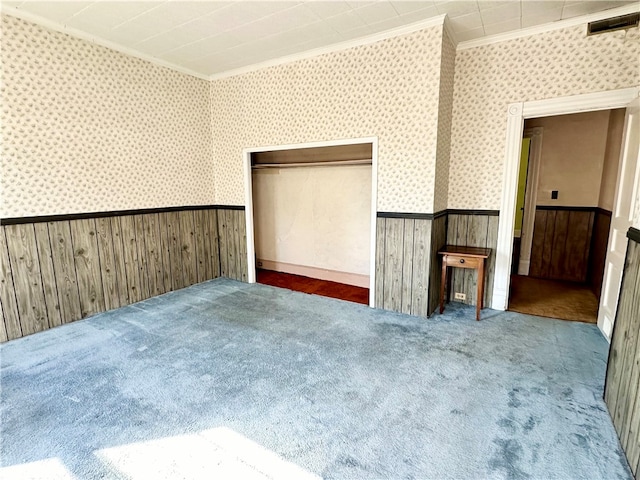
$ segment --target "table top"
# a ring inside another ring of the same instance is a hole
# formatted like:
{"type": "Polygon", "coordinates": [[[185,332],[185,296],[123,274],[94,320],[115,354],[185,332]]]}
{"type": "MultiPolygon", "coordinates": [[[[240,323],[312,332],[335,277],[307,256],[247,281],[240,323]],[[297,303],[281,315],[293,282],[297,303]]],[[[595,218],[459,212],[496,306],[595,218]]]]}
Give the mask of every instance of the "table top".
{"type": "Polygon", "coordinates": [[[438,251],[438,254],[443,255],[462,255],[471,257],[488,258],[492,250],[488,248],[474,247],[464,246],[450,245],[446,245],[438,251]]]}

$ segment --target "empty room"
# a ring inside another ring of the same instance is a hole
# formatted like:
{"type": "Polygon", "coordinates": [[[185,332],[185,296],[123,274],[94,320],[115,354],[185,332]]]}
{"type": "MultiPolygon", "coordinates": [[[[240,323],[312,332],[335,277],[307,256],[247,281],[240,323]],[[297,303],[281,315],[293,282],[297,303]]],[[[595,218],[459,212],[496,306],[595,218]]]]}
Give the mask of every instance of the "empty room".
{"type": "Polygon", "coordinates": [[[8,479],[340,478],[367,479],[640,479],[640,8],[637,1],[508,0],[396,1],[97,1],[1,1],[0,55],[0,477],[8,479]]]}

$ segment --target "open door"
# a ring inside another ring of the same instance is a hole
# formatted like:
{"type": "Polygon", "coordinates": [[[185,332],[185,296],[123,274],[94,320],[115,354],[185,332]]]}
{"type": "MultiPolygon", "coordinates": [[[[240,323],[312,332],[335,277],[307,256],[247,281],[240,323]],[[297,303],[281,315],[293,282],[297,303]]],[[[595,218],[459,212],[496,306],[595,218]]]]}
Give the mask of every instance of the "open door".
{"type": "Polygon", "coordinates": [[[634,204],[640,181],[640,164],[638,160],[640,148],[640,99],[636,98],[632,103],[627,106],[625,121],[623,143],[610,231],[606,259],[601,301],[598,314],[598,325],[602,332],[610,339],[613,328],[624,266],[627,243],[626,233],[632,225],[634,204]]]}

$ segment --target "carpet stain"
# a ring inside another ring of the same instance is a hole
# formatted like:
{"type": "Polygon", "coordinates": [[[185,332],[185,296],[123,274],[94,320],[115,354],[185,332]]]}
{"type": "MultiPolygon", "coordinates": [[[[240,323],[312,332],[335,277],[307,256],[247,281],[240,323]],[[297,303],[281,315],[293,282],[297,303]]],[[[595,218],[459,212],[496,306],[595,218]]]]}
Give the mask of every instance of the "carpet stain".
{"type": "Polygon", "coordinates": [[[523,449],[520,443],[514,439],[503,439],[497,438],[493,442],[498,448],[494,456],[489,463],[489,467],[494,471],[499,471],[504,473],[507,479],[525,479],[532,477],[519,467],[523,454],[523,449]]]}

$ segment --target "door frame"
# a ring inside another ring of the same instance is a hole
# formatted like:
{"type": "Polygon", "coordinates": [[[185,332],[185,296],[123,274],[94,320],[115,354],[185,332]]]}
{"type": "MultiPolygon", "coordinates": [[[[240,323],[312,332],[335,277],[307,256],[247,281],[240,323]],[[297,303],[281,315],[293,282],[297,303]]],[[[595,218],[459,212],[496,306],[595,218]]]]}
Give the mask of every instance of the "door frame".
{"type": "Polygon", "coordinates": [[[525,188],[525,197],[524,204],[523,221],[520,238],[521,238],[519,263],[517,271],[519,275],[528,275],[530,266],[532,244],[537,198],[537,190],[541,160],[543,127],[533,127],[523,131],[523,138],[530,138],[528,170],[525,188]]]}
{"type": "Polygon", "coordinates": [[[245,192],[245,213],[247,252],[248,283],[256,283],[255,234],[254,230],[251,155],[256,152],[275,151],[320,147],[347,145],[368,143],[372,144],[371,206],[370,248],[369,289],[369,307],[375,307],[376,237],[377,197],[378,137],[363,137],[295,144],[255,147],[243,149],[244,182],[245,192]]]}
{"type": "Polygon", "coordinates": [[[495,279],[492,301],[492,308],[499,310],[506,310],[510,283],[510,274],[512,259],[512,245],[515,220],[515,207],[521,146],[523,135],[524,120],[530,118],[553,116],[583,112],[624,108],[633,100],[639,96],[640,86],[630,88],[542,100],[512,103],[508,104],[507,113],[506,143],[504,161],[503,185],[500,212],[497,243],[495,279]]]}

